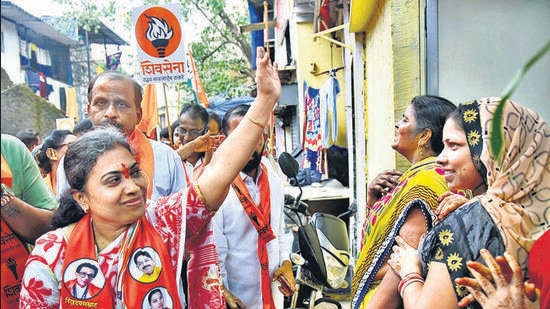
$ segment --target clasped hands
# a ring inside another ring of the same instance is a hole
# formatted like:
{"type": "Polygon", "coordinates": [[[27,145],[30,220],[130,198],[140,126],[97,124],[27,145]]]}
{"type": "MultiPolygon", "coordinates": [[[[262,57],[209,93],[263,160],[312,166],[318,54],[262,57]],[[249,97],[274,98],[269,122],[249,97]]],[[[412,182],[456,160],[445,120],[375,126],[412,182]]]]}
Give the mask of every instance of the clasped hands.
{"type": "MultiPolygon", "coordinates": [[[[530,309],[539,308],[540,292],[532,283],[527,282],[523,283],[523,276],[521,268],[516,260],[506,251],[503,256],[494,257],[487,249],[483,249],[479,252],[487,265],[486,266],[479,262],[472,261],[468,261],[466,265],[473,277],[462,277],[456,279],[456,283],[465,286],[470,293],[459,301],[458,306],[465,307],[474,301],[479,302],[483,308],[499,308],[530,309]]],[[[420,259],[417,250],[404,241],[399,235],[395,237],[397,245],[392,247],[393,252],[388,262],[391,267],[401,278],[410,273],[416,272],[421,273],[420,259]]]]}

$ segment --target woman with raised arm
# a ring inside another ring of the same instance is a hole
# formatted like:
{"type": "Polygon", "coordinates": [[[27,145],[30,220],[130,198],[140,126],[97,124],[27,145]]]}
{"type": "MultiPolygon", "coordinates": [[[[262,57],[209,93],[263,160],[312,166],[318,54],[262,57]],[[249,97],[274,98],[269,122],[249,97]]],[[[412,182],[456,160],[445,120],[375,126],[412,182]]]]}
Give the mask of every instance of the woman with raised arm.
{"type": "MultiPolygon", "coordinates": [[[[147,180],[122,133],[113,128],[98,129],[85,134],[67,149],[64,165],[71,189],[62,197],[60,206],[53,223],[59,228],[40,237],[27,263],[23,279],[20,304],[20,308],[57,308],[61,307],[82,308],[145,308],[148,304],[147,294],[153,289],[160,287],[165,289],[165,297],[173,299],[173,308],[182,308],[183,297],[180,277],[183,258],[185,241],[194,238],[210,220],[225,198],[230,185],[252,154],[280,94],[281,87],[276,64],[271,65],[268,54],[260,46],[257,56],[257,76],[258,94],[244,120],[214,155],[208,169],[186,189],[151,203],[146,202],[147,180]],[[142,274],[133,258],[134,254],[146,249],[161,269],[157,279],[152,283],[138,281],[142,274]],[[102,288],[91,295],[83,286],[75,291],[79,294],[87,293],[89,298],[82,300],[74,298],[66,283],[75,279],[82,279],[102,288]],[[99,271],[92,277],[89,273],[77,272],[78,266],[84,263],[97,267],[99,271]]],[[[221,293],[219,274],[213,273],[203,282],[210,291],[221,293]]],[[[226,308],[223,302],[206,304],[211,308],[226,308]]]]}

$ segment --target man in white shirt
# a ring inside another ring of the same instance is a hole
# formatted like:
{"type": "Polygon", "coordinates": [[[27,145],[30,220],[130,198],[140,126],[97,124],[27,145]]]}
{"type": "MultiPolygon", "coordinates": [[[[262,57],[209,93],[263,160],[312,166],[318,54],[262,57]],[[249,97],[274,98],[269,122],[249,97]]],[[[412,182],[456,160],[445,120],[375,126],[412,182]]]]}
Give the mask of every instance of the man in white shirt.
{"type": "MultiPolygon", "coordinates": [[[[217,250],[224,284],[224,295],[229,308],[283,308],[284,296],[291,296],[295,290],[295,282],[289,257],[292,240],[292,232],[285,228],[283,219],[284,193],[282,180],[271,169],[267,160],[262,160],[265,144],[265,136],[259,142],[253,156],[236,179],[225,201],[214,217],[212,222],[217,250]]],[[[229,135],[243,118],[250,106],[241,105],[231,109],[225,114],[222,125],[225,136],[229,135]]]]}

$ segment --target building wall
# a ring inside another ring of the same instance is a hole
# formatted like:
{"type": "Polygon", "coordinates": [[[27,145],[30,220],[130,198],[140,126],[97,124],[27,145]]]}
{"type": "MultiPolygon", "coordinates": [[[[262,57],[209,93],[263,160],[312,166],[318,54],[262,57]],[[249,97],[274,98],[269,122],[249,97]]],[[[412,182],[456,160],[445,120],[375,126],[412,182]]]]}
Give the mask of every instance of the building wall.
{"type": "Polygon", "coordinates": [[[17,33],[16,26],[15,24],[5,19],[1,19],[1,23],[2,41],[3,48],[1,56],[2,58],[1,65],[9,76],[13,83],[16,84],[24,83],[25,81],[24,75],[20,68],[19,47],[19,37],[17,33]]]}
{"type": "Polygon", "coordinates": [[[365,133],[367,146],[367,176],[369,181],[386,168],[395,168],[406,169],[410,164],[390,148],[395,136],[395,124],[401,117],[413,97],[421,93],[422,66],[419,55],[421,50],[417,0],[391,1],[380,2],[380,6],[376,6],[372,22],[366,32],[365,51],[365,84],[364,95],[366,108],[365,117],[367,124],[365,133]]]}
{"type": "MultiPolygon", "coordinates": [[[[357,160],[364,160],[365,162],[356,163],[356,167],[366,167],[356,171],[357,180],[357,184],[367,184],[382,171],[396,168],[404,171],[411,165],[405,158],[392,149],[391,145],[395,137],[395,124],[401,117],[413,97],[421,94],[422,90],[424,65],[421,60],[423,37],[419,14],[419,6],[421,2],[417,0],[410,0],[402,1],[394,0],[392,1],[377,1],[376,5],[371,6],[373,12],[368,13],[370,20],[364,32],[356,34],[357,45],[360,49],[355,51],[353,57],[361,58],[354,61],[363,63],[364,67],[355,66],[354,70],[364,70],[364,82],[353,81],[360,84],[355,90],[354,96],[362,96],[363,106],[354,105],[355,113],[362,113],[365,120],[365,132],[356,132],[355,144],[365,142],[365,154],[357,153],[357,160]]],[[[359,248],[361,240],[361,228],[366,215],[364,206],[359,204],[355,222],[357,235],[352,235],[354,248],[359,248]]],[[[360,188],[356,187],[352,194],[367,194],[360,188]]],[[[365,201],[364,197],[355,195],[356,201],[365,201]]]]}
{"type": "MultiPolygon", "coordinates": [[[[487,96],[499,96],[521,67],[545,44],[550,41],[550,1],[546,0],[487,0],[483,1],[463,0],[458,7],[454,0],[438,0],[439,44],[439,93],[457,103],[487,96]]],[[[550,98],[550,53],[548,53],[527,73],[512,97],[521,104],[529,107],[540,113],[546,120],[550,119],[550,106],[548,102],[550,98]]]]}
{"type": "MultiPolygon", "coordinates": [[[[15,24],[5,19],[1,19],[2,43],[3,45],[1,66],[2,66],[14,84],[26,84],[25,73],[21,68],[21,60],[20,58],[21,48],[30,48],[27,44],[31,42],[22,41],[18,35],[15,24]]],[[[52,78],[48,77],[46,82],[53,87],[53,92],[50,93],[47,100],[60,110],[60,88],[70,88],[67,84],[59,81],[52,78]]],[[[45,51],[44,55],[49,55],[49,51],[45,51]]],[[[52,60],[47,59],[47,63],[52,60]]]]}

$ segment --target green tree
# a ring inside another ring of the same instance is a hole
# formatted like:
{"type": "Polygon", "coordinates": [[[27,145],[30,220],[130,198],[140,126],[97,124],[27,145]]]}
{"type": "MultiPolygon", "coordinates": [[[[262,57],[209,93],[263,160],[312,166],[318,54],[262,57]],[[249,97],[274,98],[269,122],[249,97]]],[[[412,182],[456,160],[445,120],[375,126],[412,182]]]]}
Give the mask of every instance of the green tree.
{"type": "MultiPolygon", "coordinates": [[[[200,31],[200,40],[196,42],[190,42],[196,66],[208,96],[221,95],[231,98],[244,95],[250,91],[248,85],[252,83],[254,74],[251,68],[251,51],[249,35],[241,33],[239,25],[248,23],[247,19],[246,2],[242,1],[241,5],[237,6],[240,10],[228,8],[224,0],[180,0],[184,19],[203,20],[204,27],[200,31]]],[[[119,16],[123,16],[123,26],[130,32],[133,25],[130,6],[117,6],[115,1],[108,1],[95,3],[87,0],[55,0],[67,6],[67,16],[76,19],[81,27],[90,31],[98,31],[100,16],[103,21],[121,23],[119,16]],[[121,12],[124,8],[128,11],[121,12]]],[[[192,97],[192,91],[183,85],[168,85],[179,91],[181,88],[183,100],[188,102],[192,97]]],[[[132,6],[149,5],[157,5],[164,2],[157,0],[144,0],[140,1],[132,1],[132,6]]]]}
{"type": "Polygon", "coordinates": [[[228,9],[226,1],[222,0],[181,0],[182,8],[184,17],[189,20],[193,15],[200,14],[207,23],[201,32],[199,41],[191,44],[196,65],[205,86],[206,92],[210,95],[223,94],[230,98],[240,96],[250,91],[246,84],[254,79],[254,73],[251,69],[251,50],[249,34],[242,34],[238,25],[248,24],[246,12],[241,10],[247,6],[244,0],[240,6],[241,11],[228,9]]]}

